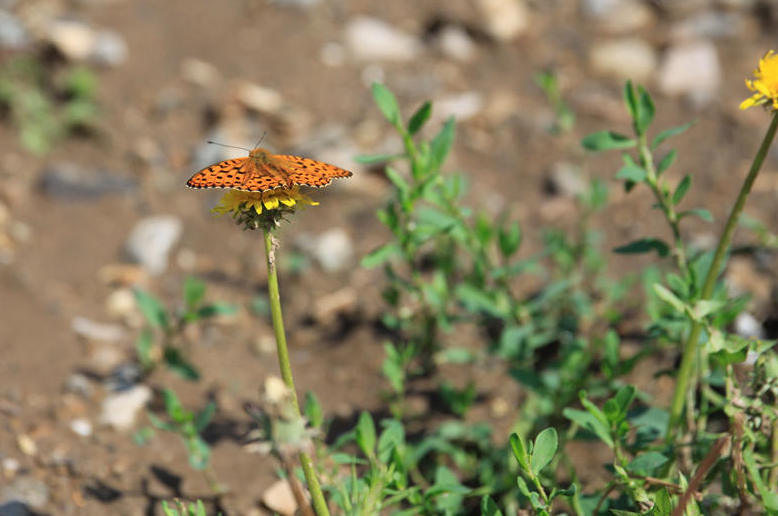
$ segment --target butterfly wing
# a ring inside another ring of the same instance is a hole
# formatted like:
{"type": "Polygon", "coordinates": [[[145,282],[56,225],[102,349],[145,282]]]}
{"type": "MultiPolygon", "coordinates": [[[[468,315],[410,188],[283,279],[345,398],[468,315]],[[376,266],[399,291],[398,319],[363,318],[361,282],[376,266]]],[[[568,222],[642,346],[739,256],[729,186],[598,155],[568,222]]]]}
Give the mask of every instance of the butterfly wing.
{"type": "Polygon", "coordinates": [[[249,157],[242,157],[223,161],[212,165],[194,174],[187,182],[187,186],[194,188],[234,188],[246,182],[248,176],[245,165],[249,157]]]}
{"type": "Polygon", "coordinates": [[[330,183],[333,178],[348,177],[352,175],[352,172],[346,170],[323,162],[297,156],[289,155],[277,155],[276,158],[279,158],[288,164],[288,170],[287,181],[294,185],[300,185],[316,187],[320,187],[325,186],[330,183]]]}

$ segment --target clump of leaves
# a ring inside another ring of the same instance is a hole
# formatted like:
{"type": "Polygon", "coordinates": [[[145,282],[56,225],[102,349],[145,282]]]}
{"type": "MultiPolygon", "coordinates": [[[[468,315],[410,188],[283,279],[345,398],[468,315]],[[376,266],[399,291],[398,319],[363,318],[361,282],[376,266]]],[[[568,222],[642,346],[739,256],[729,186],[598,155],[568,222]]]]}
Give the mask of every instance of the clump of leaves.
{"type": "Polygon", "coordinates": [[[54,73],[34,57],[25,56],[11,59],[0,68],[0,110],[18,130],[21,143],[27,150],[36,154],[46,154],[58,141],[75,132],[89,130],[95,127],[99,113],[96,102],[97,80],[93,72],[87,68],[79,66],[61,69],[54,73]]]}
{"type": "Polygon", "coordinates": [[[198,380],[200,375],[195,366],[186,359],[183,349],[183,333],[187,325],[198,323],[216,316],[230,315],[236,313],[237,307],[233,305],[219,302],[205,302],[206,284],[195,277],[188,277],[185,281],[183,289],[183,307],[179,310],[169,310],[155,297],[146,291],[138,288],[134,291],[136,302],[147,324],[146,328],[142,330],[136,341],[136,351],[139,362],[147,373],[151,370],[161,361],[174,372],[189,380],[198,380]]]}

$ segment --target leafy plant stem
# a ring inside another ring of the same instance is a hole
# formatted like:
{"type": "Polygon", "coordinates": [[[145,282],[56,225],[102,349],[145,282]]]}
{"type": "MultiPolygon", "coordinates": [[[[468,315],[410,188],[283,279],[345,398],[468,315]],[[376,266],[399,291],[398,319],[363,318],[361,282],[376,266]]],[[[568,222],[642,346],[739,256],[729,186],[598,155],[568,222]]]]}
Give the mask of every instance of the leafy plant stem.
{"type": "MultiPolygon", "coordinates": [[[[731,243],[733,234],[753,184],[763,163],[778,128],[778,112],[776,112],[751,165],[749,172],[743,184],[724,228],[700,292],[699,300],[707,300],[711,297],[722,263],[731,243]]],[[[684,402],[687,392],[691,387],[689,383],[695,366],[694,361],[702,327],[701,322],[693,321],[686,341],[683,348],[681,364],[678,372],[676,385],[671,405],[666,439],[668,443],[672,443],[675,438],[684,407],[684,402]]]]}
{"type": "Polygon", "coordinates": [[[659,183],[657,172],[647,140],[646,133],[638,134],[638,143],[640,156],[646,171],[646,179],[672,231],[674,240],[674,248],[673,253],[678,267],[681,272],[685,274],[688,272],[688,267],[685,248],[680,232],[679,219],[673,205],[669,194],[663,193],[659,183]]]}
{"type": "MultiPolygon", "coordinates": [[[[277,244],[270,230],[266,229],[263,231],[268,277],[268,293],[271,316],[275,334],[279,364],[283,381],[291,393],[291,399],[296,413],[300,416],[300,411],[293,378],[286,339],[281,308],[275,252],[277,244]]],[[[329,511],[310,457],[306,452],[300,452],[299,458],[312,499],[314,508],[318,516],[329,516],[329,511]]]]}

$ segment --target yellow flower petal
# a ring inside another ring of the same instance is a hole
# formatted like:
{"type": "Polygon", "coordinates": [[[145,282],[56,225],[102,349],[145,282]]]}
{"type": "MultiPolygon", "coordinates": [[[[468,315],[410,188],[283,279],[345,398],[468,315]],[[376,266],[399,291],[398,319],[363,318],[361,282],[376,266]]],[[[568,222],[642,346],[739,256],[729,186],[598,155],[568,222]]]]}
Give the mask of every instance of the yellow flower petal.
{"type": "Polygon", "coordinates": [[[751,97],[743,101],[740,105],[740,109],[746,109],[756,105],[771,104],[773,109],[778,110],[778,55],[771,49],[760,59],[758,68],[753,73],[755,78],[750,80],[746,80],[746,85],[749,90],[757,92],[751,97]]]}

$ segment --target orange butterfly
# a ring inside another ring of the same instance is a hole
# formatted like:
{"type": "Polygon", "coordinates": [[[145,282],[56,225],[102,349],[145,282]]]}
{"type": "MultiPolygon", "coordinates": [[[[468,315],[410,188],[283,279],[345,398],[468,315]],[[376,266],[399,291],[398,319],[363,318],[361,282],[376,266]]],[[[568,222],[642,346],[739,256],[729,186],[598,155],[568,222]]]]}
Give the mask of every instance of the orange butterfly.
{"type": "Polygon", "coordinates": [[[327,185],[335,178],[352,176],[351,172],[329,164],[307,158],[290,155],[275,155],[266,149],[257,147],[250,151],[248,157],[229,159],[212,165],[194,174],[187,182],[187,186],[193,188],[227,188],[252,192],[262,192],[278,188],[289,188],[296,185],[322,187],[327,185]]]}

